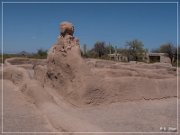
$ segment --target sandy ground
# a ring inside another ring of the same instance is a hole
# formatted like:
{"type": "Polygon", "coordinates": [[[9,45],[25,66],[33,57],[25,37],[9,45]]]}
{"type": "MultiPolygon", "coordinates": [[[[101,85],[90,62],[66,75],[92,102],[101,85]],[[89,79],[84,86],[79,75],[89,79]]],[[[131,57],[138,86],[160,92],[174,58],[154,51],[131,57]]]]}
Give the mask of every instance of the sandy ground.
{"type": "MultiPolygon", "coordinates": [[[[169,67],[169,65],[164,65],[154,64],[150,65],[144,64],[136,64],[118,63],[114,62],[89,59],[91,60],[86,60],[87,64],[91,67],[92,72],[110,82],[104,86],[111,88],[114,87],[113,91],[106,92],[108,96],[104,98],[108,101],[101,100],[97,100],[96,104],[79,107],[67,102],[56,90],[49,87],[43,88],[40,86],[38,81],[33,79],[33,71],[31,62],[27,64],[24,62],[13,63],[16,67],[12,67],[6,63],[5,67],[3,85],[3,106],[3,131],[6,132],[160,132],[160,127],[177,127],[177,107],[176,82],[176,72],[174,68],[169,67]],[[26,72],[30,79],[28,80],[22,78],[21,74],[18,74],[19,71],[26,72]],[[26,87],[21,84],[22,81],[26,81],[26,87]],[[118,88],[123,87],[125,89],[118,92],[118,88]],[[20,66],[20,70],[15,69],[20,66]],[[140,86],[140,92],[137,91],[140,86]],[[128,79],[129,83],[126,83],[128,79]],[[127,91],[131,89],[131,92],[127,91]]],[[[113,134],[111,133],[103,133],[106,134],[113,134]]],[[[178,134],[176,133],[168,133],[171,134],[178,134]]],[[[2,82],[1,87],[2,89],[2,82]]]]}

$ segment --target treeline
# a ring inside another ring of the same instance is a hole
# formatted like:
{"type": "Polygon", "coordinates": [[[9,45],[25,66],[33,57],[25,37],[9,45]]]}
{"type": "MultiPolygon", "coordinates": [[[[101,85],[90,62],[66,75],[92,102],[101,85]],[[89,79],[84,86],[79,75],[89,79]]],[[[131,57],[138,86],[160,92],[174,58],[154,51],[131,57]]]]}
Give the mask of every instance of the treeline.
{"type": "Polygon", "coordinates": [[[148,49],[145,49],[144,46],[143,42],[142,42],[138,40],[133,40],[125,43],[124,47],[118,48],[116,47],[118,46],[113,46],[111,43],[107,44],[104,42],[96,42],[93,47],[93,48],[89,50],[85,49],[87,48],[85,44],[83,47],[83,55],[84,57],[93,58],[109,59],[109,54],[119,53],[125,56],[127,56],[129,62],[130,61],[143,61],[143,57],[145,56],[148,51],[148,49]]]}
{"type": "Polygon", "coordinates": [[[5,59],[15,57],[24,57],[28,58],[41,59],[46,59],[47,57],[47,50],[45,50],[41,48],[42,49],[38,49],[36,53],[30,53],[32,54],[28,53],[24,52],[26,53],[21,53],[17,54],[19,53],[15,54],[2,54],[4,55],[0,54],[0,63],[4,63],[5,59]]]}
{"type": "Polygon", "coordinates": [[[47,57],[47,54],[48,50],[45,50],[41,48],[39,49],[38,49],[36,53],[29,57],[31,58],[44,59],[48,58],[47,57]]]}
{"type": "MultiPolygon", "coordinates": [[[[175,45],[171,43],[166,43],[159,46],[161,47],[153,49],[150,51],[147,50],[149,49],[144,48],[144,45],[142,41],[135,39],[136,40],[127,41],[124,45],[123,47],[116,48],[118,47],[113,45],[112,44],[99,41],[95,43],[91,49],[87,49],[87,45],[85,44],[84,44],[82,49],[81,50],[81,54],[83,57],[90,58],[94,58],[110,60],[109,54],[120,54],[126,57],[127,57],[127,61],[133,61],[146,62],[146,59],[147,53],[151,52],[152,53],[166,53],[169,58],[170,58],[172,65],[176,66],[177,64],[180,65],[179,63],[180,53],[177,53],[180,51],[180,47],[178,46],[177,48],[175,45]]],[[[36,53],[28,54],[29,55],[23,54],[3,54],[3,60],[2,57],[2,53],[0,56],[0,60],[1,64],[6,58],[17,57],[23,57],[39,59],[46,59],[47,57],[47,51],[41,48],[39,49],[38,49],[36,53]]]]}
{"type": "Polygon", "coordinates": [[[142,62],[147,60],[147,53],[166,53],[167,55],[170,59],[172,64],[175,65],[177,64],[177,61],[180,56],[178,53],[179,49],[180,50],[179,46],[178,48],[174,45],[171,43],[166,43],[159,46],[161,47],[151,50],[150,52],[148,49],[144,48],[144,46],[143,42],[137,39],[129,41],[127,41],[124,45],[124,47],[116,48],[118,47],[111,45],[113,44],[97,41],[92,48],[88,50],[86,44],[83,45],[82,52],[82,56],[88,58],[95,58],[106,59],[110,59],[109,54],[114,54],[118,53],[122,55],[127,57],[128,61],[138,61],[142,62]]]}

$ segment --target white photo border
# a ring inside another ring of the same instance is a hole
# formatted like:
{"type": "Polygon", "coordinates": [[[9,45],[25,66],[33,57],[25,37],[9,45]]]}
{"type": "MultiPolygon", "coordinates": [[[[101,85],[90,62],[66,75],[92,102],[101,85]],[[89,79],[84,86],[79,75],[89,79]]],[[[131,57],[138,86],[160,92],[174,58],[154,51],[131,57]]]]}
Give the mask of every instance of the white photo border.
{"type": "MultiPolygon", "coordinates": [[[[1,18],[2,20],[2,37],[1,35],[2,41],[1,49],[2,61],[3,61],[3,37],[4,39],[3,34],[3,5],[6,4],[11,4],[16,3],[21,4],[29,4],[27,3],[36,4],[36,3],[43,4],[51,4],[55,3],[64,4],[71,4],[69,3],[76,4],[110,4],[131,4],[129,3],[136,4],[134,3],[143,4],[166,4],[164,3],[168,4],[173,3],[177,5],[177,32],[176,30],[177,36],[177,48],[178,48],[178,44],[179,40],[178,41],[179,35],[179,25],[178,27],[179,21],[178,13],[179,11],[179,2],[1,2],[2,12],[1,18]]],[[[2,125],[1,133],[6,134],[48,134],[65,133],[99,133],[99,134],[108,133],[118,134],[120,133],[127,134],[131,133],[136,134],[140,134],[145,133],[152,134],[156,133],[157,134],[165,134],[172,133],[172,132],[4,132],[3,129],[3,96],[3,63],[2,63],[1,67],[2,73],[2,89],[2,108],[2,115],[1,119],[2,119],[1,123],[2,125]]],[[[179,75],[178,70],[177,71],[177,132],[173,132],[173,133],[177,134],[179,133],[178,130],[179,121],[178,112],[179,114],[178,101],[179,92],[178,90],[179,86],[178,82],[179,78],[178,77],[179,75]]],[[[178,53],[178,49],[177,50],[177,54],[178,56],[179,51],[178,53]]],[[[177,63],[177,69],[178,69],[178,62],[177,63]]],[[[177,56],[177,61],[178,61],[178,57],[177,56]]]]}

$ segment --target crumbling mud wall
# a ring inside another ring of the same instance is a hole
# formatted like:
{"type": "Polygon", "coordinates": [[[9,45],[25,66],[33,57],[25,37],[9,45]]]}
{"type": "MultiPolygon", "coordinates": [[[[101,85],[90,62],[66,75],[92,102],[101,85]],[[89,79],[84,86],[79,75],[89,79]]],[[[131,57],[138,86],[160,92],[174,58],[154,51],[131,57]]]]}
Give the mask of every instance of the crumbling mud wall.
{"type": "MultiPolygon", "coordinates": [[[[74,31],[74,27],[71,23],[67,22],[60,23],[60,29],[61,31],[56,43],[48,50],[47,65],[36,65],[34,68],[35,78],[40,81],[43,87],[51,87],[55,89],[59,94],[62,97],[68,102],[72,104],[77,106],[86,105],[96,105],[124,101],[142,100],[146,99],[149,100],[160,98],[176,97],[176,69],[169,77],[168,73],[172,67],[167,67],[163,65],[157,67],[157,65],[143,64],[122,64],[111,62],[104,67],[103,61],[96,62],[95,67],[89,66],[85,60],[81,57],[80,50],[79,40],[73,36],[74,31]],[[99,66],[101,69],[98,71],[99,66]],[[111,68],[110,72],[108,68],[111,68]],[[167,74],[167,78],[165,74],[167,74]]],[[[105,60],[104,63],[108,63],[105,60]]]]}
{"type": "Polygon", "coordinates": [[[36,65],[35,70],[35,75],[36,79],[40,80],[44,86],[50,86],[54,88],[63,96],[70,102],[84,102],[81,98],[85,99],[86,92],[90,89],[95,89],[95,92],[97,88],[94,88],[94,86],[98,87],[97,83],[99,79],[97,79],[97,77],[93,75],[90,68],[85,62],[81,56],[80,49],[79,40],[73,36],[74,31],[74,27],[71,23],[67,22],[64,22],[60,24],[60,26],[61,32],[59,37],[58,38],[56,43],[49,49],[48,53],[47,62],[47,66],[36,65]]]}

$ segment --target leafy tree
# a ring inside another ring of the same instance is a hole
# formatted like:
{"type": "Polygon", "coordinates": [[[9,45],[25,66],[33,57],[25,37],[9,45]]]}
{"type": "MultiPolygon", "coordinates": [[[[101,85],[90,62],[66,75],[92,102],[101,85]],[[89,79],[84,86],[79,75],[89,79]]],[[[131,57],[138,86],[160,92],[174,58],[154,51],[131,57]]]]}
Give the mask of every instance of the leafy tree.
{"type": "Polygon", "coordinates": [[[108,54],[113,54],[115,52],[115,48],[109,43],[109,45],[105,46],[106,50],[108,54]]]}
{"type": "Polygon", "coordinates": [[[37,55],[41,58],[46,58],[47,56],[47,50],[42,49],[38,49],[37,51],[37,55]]]}
{"type": "Polygon", "coordinates": [[[174,58],[176,60],[180,60],[180,46],[178,46],[177,48],[176,46],[174,58]]]}
{"type": "Polygon", "coordinates": [[[128,49],[124,48],[118,48],[117,51],[117,53],[119,53],[125,56],[128,56],[128,49]]]}
{"type": "Polygon", "coordinates": [[[176,48],[176,49],[174,57],[174,61],[173,65],[176,66],[180,66],[180,46],[179,46],[177,47],[176,48]]]}
{"type": "Polygon", "coordinates": [[[176,49],[172,43],[164,43],[166,44],[162,44],[159,49],[160,52],[163,53],[167,53],[167,54],[171,61],[172,64],[173,62],[174,57],[175,59],[176,49]]]}
{"type": "Polygon", "coordinates": [[[143,59],[144,54],[145,56],[145,51],[143,47],[144,47],[144,44],[140,41],[136,39],[137,40],[134,40],[126,42],[127,52],[128,58],[129,60],[142,61],[143,59]]]}
{"type": "Polygon", "coordinates": [[[86,55],[87,51],[87,45],[85,43],[83,46],[83,54],[86,55]]]}
{"type": "Polygon", "coordinates": [[[86,57],[93,58],[97,58],[98,56],[98,54],[92,49],[90,50],[88,50],[86,56],[86,57]]]}
{"type": "Polygon", "coordinates": [[[100,59],[102,56],[107,54],[108,52],[105,46],[105,42],[96,42],[94,45],[93,49],[91,50],[93,51],[97,54],[100,59]]]}

